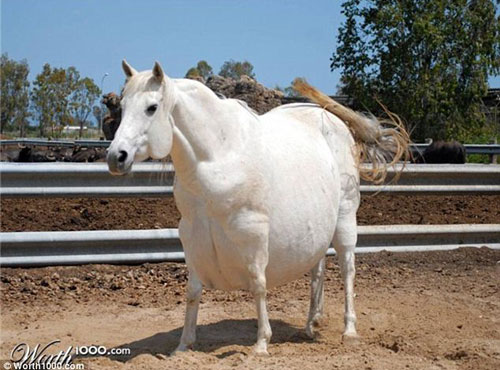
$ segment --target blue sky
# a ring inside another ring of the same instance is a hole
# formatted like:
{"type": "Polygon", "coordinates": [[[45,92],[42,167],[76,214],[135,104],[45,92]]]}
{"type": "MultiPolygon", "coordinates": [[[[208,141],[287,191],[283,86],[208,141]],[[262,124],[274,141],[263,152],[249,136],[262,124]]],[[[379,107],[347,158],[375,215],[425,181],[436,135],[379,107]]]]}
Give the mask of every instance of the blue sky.
{"type": "MultiPolygon", "coordinates": [[[[1,0],[1,50],[16,60],[27,59],[31,69],[30,80],[41,71],[43,64],[48,63],[55,67],[75,66],[83,76],[91,77],[100,86],[104,73],[110,74],[104,79],[103,91],[118,91],[124,80],[120,64],[124,57],[138,70],[151,69],[155,60],[160,62],[169,76],[182,78],[188,69],[204,58],[218,72],[223,62],[230,59],[247,60],[253,64],[258,81],[269,87],[279,85],[286,88],[296,76],[306,77],[310,83],[331,94],[335,93],[339,78],[339,71],[330,72],[329,59],[335,47],[338,28],[343,19],[340,13],[341,0],[302,0],[240,0],[183,0],[1,0]]],[[[490,86],[500,87],[500,76],[490,80],[490,86]]]]}
{"type": "Polygon", "coordinates": [[[155,60],[159,60],[168,76],[183,77],[188,69],[204,58],[218,72],[223,62],[230,59],[247,60],[253,64],[258,81],[269,87],[279,85],[285,87],[297,76],[307,77],[309,81],[329,93],[334,93],[340,74],[330,72],[329,59],[334,49],[336,33],[341,20],[340,1],[297,1],[289,0],[257,1],[198,1],[120,0],[116,1],[92,0],[1,0],[2,7],[1,22],[2,52],[7,52],[15,60],[26,58],[31,68],[31,79],[40,72],[45,62],[57,67],[75,66],[83,76],[91,77],[100,85],[103,74],[109,73],[104,82],[104,91],[118,90],[124,80],[120,62],[124,57],[138,70],[151,69],[155,60]]]}

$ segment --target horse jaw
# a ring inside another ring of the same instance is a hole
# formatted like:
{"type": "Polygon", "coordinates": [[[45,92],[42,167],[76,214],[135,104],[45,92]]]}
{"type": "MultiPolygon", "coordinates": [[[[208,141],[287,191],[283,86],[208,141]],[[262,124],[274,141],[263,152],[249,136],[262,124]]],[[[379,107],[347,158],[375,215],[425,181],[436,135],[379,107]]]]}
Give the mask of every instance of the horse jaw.
{"type": "Polygon", "coordinates": [[[170,116],[166,119],[161,121],[156,122],[152,125],[148,131],[147,136],[148,144],[147,144],[149,156],[154,159],[162,159],[166,157],[170,152],[172,148],[173,134],[172,132],[173,128],[172,123],[172,119],[170,116]]]}

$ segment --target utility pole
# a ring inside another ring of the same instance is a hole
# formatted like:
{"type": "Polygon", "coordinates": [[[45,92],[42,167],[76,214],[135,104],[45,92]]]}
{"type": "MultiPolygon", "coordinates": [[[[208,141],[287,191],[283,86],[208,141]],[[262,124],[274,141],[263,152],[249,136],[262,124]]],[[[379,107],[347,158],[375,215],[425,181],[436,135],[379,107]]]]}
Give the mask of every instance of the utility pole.
{"type": "MultiPolygon", "coordinates": [[[[104,105],[102,102],[102,95],[101,98],[100,102],[101,110],[99,120],[99,135],[101,134],[103,125],[104,109],[104,105]]],[[[106,71],[101,80],[101,87],[100,85],[101,94],[103,94],[104,93],[103,88],[104,79],[109,75],[106,71]]]]}

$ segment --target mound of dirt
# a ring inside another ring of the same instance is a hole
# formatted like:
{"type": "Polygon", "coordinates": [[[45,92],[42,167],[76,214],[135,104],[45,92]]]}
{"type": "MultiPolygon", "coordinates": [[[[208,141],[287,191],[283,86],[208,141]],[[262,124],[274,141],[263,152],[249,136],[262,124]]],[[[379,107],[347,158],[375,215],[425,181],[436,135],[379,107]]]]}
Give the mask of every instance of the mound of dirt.
{"type": "Polygon", "coordinates": [[[206,80],[206,85],[216,93],[220,94],[228,98],[232,98],[241,100],[245,102],[253,109],[260,114],[262,114],[282,104],[283,93],[277,90],[267,88],[253,79],[245,75],[241,76],[240,80],[234,80],[229,78],[225,78],[218,75],[213,75],[206,80]]]}

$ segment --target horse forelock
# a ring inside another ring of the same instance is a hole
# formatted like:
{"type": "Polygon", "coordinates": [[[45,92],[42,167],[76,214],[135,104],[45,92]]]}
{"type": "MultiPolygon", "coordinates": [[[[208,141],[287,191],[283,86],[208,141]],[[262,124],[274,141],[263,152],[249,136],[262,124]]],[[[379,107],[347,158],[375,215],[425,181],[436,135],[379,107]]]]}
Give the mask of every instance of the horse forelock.
{"type": "Polygon", "coordinates": [[[136,93],[141,92],[153,91],[157,90],[162,86],[155,79],[153,75],[152,71],[143,71],[136,74],[129,79],[126,84],[123,91],[123,96],[132,95],[136,93]]]}

